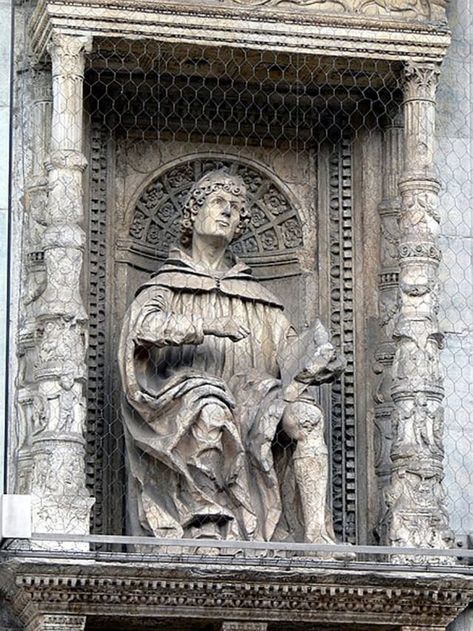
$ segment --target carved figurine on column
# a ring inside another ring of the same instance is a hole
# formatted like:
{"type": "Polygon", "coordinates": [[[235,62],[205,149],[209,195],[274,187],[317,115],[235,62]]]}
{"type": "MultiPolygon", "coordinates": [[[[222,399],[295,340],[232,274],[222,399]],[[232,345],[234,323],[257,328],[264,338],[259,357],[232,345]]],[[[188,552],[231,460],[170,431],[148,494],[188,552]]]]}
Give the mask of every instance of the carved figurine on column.
{"type": "MultiPolygon", "coordinates": [[[[51,57],[53,91],[51,135],[46,163],[48,196],[41,219],[44,227],[39,246],[44,255],[44,283],[34,303],[36,360],[32,372],[35,388],[31,403],[30,426],[32,473],[29,491],[33,499],[33,528],[34,532],[89,534],[90,508],[94,501],[89,495],[85,483],[85,409],[84,386],[86,371],[85,357],[86,345],[85,325],[87,318],[81,295],[81,274],[85,236],[81,223],[84,217],[82,179],[86,163],[82,150],[83,102],[83,77],[86,52],[92,41],[88,37],[65,35],[54,31],[48,46],[51,57]]],[[[51,542],[38,545],[86,550],[89,544],[51,542]]]]}
{"type": "MultiPolygon", "coordinates": [[[[440,368],[439,354],[443,339],[438,325],[438,272],[440,253],[438,245],[439,225],[438,201],[439,183],[433,173],[435,126],[435,97],[439,68],[436,64],[408,64],[405,70],[404,128],[404,169],[399,185],[401,196],[399,259],[400,272],[399,285],[399,311],[396,318],[393,336],[396,346],[393,368],[392,397],[394,403],[391,484],[386,493],[390,524],[389,539],[392,545],[430,548],[442,548],[451,546],[452,539],[445,502],[443,459],[443,413],[442,402],[444,394],[440,368]]],[[[433,561],[434,557],[428,555],[418,558],[396,557],[400,562],[433,561]]],[[[438,558],[439,562],[449,562],[444,558],[438,558]]]]}
{"type": "Polygon", "coordinates": [[[246,540],[283,540],[297,537],[289,526],[287,510],[300,515],[300,537],[311,543],[334,543],[334,536],[327,504],[328,455],[324,437],[324,418],[310,387],[334,379],[344,367],[319,320],[303,335],[298,335],[287,319],[280,300],[254,279],[249,267],[232,259],[227,246],[242,233],[250,219],[244,181],[223,171],[213,171],[203,176],[191,189],[182,220],[181,248],[173,248],[159,272],[140,288],[124,320],[119,357],[124,392],[123,409],[128,461],[128,528],[131,533],[161,537],[185,537],[246,540]],[[298,505],[285,506],[284,488],[292,484],[292,497],[300,497],[298,505]]]}

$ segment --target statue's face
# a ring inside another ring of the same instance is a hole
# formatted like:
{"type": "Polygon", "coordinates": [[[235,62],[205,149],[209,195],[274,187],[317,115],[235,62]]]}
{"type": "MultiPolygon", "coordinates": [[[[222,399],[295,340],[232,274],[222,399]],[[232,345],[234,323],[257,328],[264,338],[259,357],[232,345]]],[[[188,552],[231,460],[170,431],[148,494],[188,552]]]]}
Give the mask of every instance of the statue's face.
{"type": "Polygon", "coordinates": [[[194,222],[194,234],[206,237],[219,237],[229,243],[232,241],[240,221],[240,214],[243,207],[242,200],[238,197],[229,192],[222,190],[217,190],[210,193],[199,210],[194,222]]]}

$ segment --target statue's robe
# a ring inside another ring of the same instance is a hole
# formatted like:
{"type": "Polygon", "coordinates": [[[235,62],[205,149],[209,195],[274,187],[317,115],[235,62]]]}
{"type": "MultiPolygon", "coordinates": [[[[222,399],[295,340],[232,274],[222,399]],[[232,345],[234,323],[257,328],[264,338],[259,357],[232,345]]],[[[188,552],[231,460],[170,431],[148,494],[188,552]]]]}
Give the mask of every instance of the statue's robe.
{"type": "Polygon", "coordinates": [[[283,412],[278,356],[295,335],[279,300],[253,277],[249,267],[239,262],[225,272],[215,273],[194,262],[190,256],[176,248],[157,274],[141,286],[125,317],[120,345],[120,367],[125,395],[123,409],[128,465],[128,528],[131,533],[178,538],[189,534],[189,527],[205,515],[216,521],[226,522],[226,538],[270,540],[281,521],[280,483],[276,474],[272,446],[283,412]],[[204,333],[204,321],[231,316],[250,330],[250,336],[237,342],[204,333]],[[222,466],[212,472],[210,453],[220,453],[222,466]],[[217,410],[218,414],[206,414],[209,409],[217,410]]]}

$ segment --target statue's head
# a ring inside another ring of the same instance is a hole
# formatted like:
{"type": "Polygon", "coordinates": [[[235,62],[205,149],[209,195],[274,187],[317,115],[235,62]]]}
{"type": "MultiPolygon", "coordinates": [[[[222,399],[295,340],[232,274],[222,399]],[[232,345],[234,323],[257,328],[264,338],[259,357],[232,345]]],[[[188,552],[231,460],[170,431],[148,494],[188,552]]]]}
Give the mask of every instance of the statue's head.
{"type": "Polygon", "coordinates": [[[250,214],[247,204],[245,182],[238,176],[232,175],[222,170],[216,170],[206,174],[192,186],[187,200],[184,206],[181,222],[181,234],[180,239],[183,246],[187,247],[192,243],[192,239],[195,232],[203,235],[220,237],[229,243],[238,238],[245,230],[250,220],[250,214]]]}

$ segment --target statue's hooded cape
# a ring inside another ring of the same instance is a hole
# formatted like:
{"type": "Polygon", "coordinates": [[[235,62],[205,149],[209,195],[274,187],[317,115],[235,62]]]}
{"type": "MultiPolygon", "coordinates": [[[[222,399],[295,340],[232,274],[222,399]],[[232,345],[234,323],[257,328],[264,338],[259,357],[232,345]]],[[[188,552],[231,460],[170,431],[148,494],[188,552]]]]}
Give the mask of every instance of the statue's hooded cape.
{"type": "Polygon", "coordinates": [[[188,535],[197,518],[207,515],[226,524],[228,538],[270,540],[281,523],[280,475],[276,475],[272,446],[284,406],[281,400],[278,357],[294,334],[278,299],[257,281],[244,263],[238,262],[222,273],[210,273],[177,247],[155,276],[140,287],[124,319],[119,356],[124,393],[123,410],[128,462],[128,521],[132,534],[150,534],[160,537],[180,537],[188,535]],[[229,339],[204,334],[205,322],[231,316],[252,331],[247,338],[235,343],[229,339]],[[218,471],[211,470],[217,450],[222,464],[218,471]],[[220,436],[216,444],[211,442],[214,435],[220,436]],[[207,412],[217,409],[217,416],[207,412]]]}

